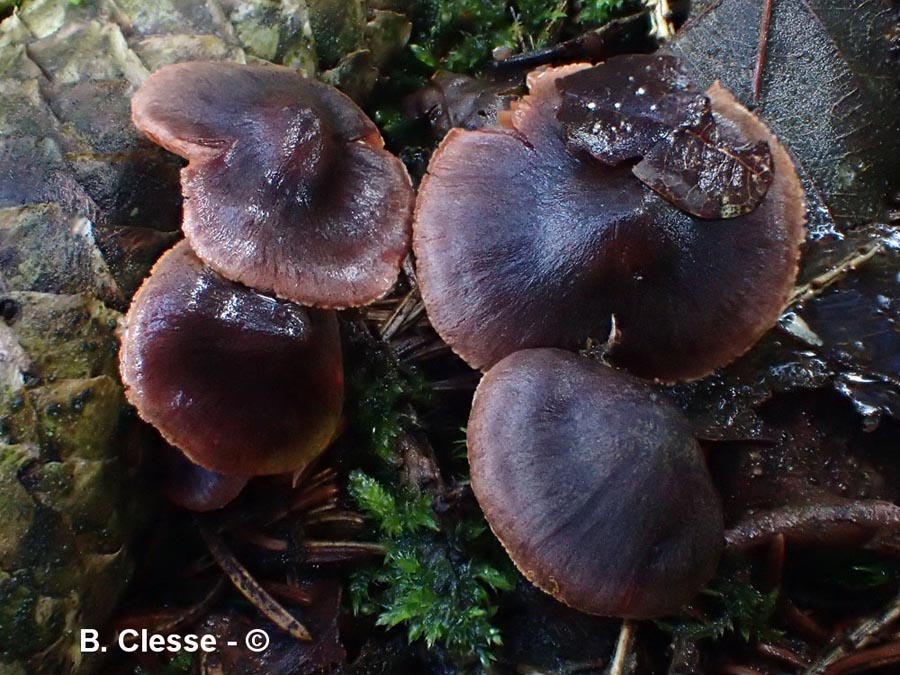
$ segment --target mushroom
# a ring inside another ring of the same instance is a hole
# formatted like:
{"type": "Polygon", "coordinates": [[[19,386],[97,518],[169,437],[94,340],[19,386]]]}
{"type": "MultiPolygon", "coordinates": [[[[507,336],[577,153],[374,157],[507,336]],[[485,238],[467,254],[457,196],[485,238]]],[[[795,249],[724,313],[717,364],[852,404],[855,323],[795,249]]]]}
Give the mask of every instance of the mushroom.
{"type": "Polygon", "coordinates": [[[714,574],[724,543],[722,510],[699,447],[683,414],[639,379],[576,354],[556,349],[529,349],[509,355],[488,371],[477,388],[467,431],[472,488],[493,531],[523,575],[535,585],[571,607],[591,614],[631,618],[648,618],[672,613],[693,597],[714,574]]]}
{"type": "MultiPolygon", "coordinates": [[[[635,81],[622,77],[618,88],[634,87],[633,103],[644,89],[647,107],[685,105],[688,110],[639,124],[641,110],[613,120],[648,138],[612,137],[613,145],[627,141],[629,146],[607,158],[573,135],[579,120],[560,121],[562,99],[568,83],[586,107],[602,108],[571,84],[570,78],[585,77],[589,65],[579,64],[532,72],[527,79],[530,93],[501,116],[499,126],[475,131],[452,129],[433,156],[420,190],[414,220],[414,248],[421,291],[432,324],[448,345],[473,367],[484,370],[517,350],[536,347],[581,348],[589,339],[608,342],[610,359],[638,375],[668,381],[699,378],[742,355],[777,320],[795,280],[805,221],[804,193],[789,155],[765,125],[716,83],[702,96],[683,90],[684,82],[664,57],[634,56],[644,65],[626,68],[635,81]],[[725,160],[729,150],[751,153],[754,164],[742,167],[737,187],[722,187],[721,178],[738,170],[725,160]],[[694,178],[708,188],[711,175],[721,182],[697,197],[681,182],[694,178]],[[700,218],[685,211],[721,212],[722,218],[700,218]],[[668,80],[674,104],[660,90],[658,79],[668,80]]],[[[597,91],[598,100],[617,91],[609,87],[597,91]]],[[[607,62],[610,70],[623,67],[616,58],[607,62]]],[[[610,121],[592,121],[602,131],[610,121]]]]}
{"type": "Polygon", "coordinates": [[[184,241],[162,256],[136,295],[127,314],[119,364],[128,399],[143,419],[157,428],[166,441],[182,450],[192,462],[217,473],[248,476],[299,470],[317,457],[337,434],[343,399],[342,355],[335,312],[311,309],[267,296],[220,277],[199,260],[184,241]]]}
{"type": "Polygon", "coordinates": [[[162,494],[172,503],[187,510],[198,512],[207,512],[220,509],[228,505],[240,495],[248,483],[248,477],[239,475],[227,475],[208,470],[192,462],[181,451],[161,441],[157,447],[154,460],[158,463],[162,494]]]}
{"type": "Polygon", "coordinates": [[[220,62],[189,62],[162,67],[144,82],[131,100],[134,125],[163,147],[189,160],[182,172],[185,235],[199,258],[227,278],[305,305],[335,308],[363,305],[381,296],[392,288],[408,248],[413,195],[411,181],[401,161],[385,150],[378,129],[350,99],[335,89],[284,67],[243,65],[220,62]]]}

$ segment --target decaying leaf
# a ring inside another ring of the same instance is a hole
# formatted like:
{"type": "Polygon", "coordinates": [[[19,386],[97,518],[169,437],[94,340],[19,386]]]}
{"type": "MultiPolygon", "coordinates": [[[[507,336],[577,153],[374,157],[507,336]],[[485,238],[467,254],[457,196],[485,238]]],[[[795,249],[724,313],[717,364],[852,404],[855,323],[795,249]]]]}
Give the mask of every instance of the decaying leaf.
{"type": "Polygon", "coordinates": [[[563,124],[567,145],[576,152],[585,152],[602,162],[613,166],[627,160],[639,160],[632,172],[646,185],[687,213],[706,219],[725,219],[737,217],[753,210],[766,194],[773,177],[772,157],[767,142],[750,143],[720,116],[714,116],[708,97],[697,91],[676,59],[665,55],[630,55],[615,57],[597,66],[579,71],[556,81],[562,101],[556,116],[563,124]]]}
{"type": "Polygon", "coordinates": [[[564,125],[569,146],[588,153],[607,164],[614,165],[626,160],[641,158],[659,141],[674,130],[684,126],[695,126],[701,122],[703,112],[709,110],[709,102],[692,84],[676,59],[668,56],[646,55],[618,56],[593,68],[582,70],[559,80],[557,86],[563,96],[557,117],[564,125]]]}
{"type": "Polygon", "coordinates": [[[900,264],[896,229],[883,224],[898,171],[898,117],[893,113],[900,105],[897,59],[891,56],[898,23],[897,6],[887,0],[840,2],[829,0],[787,0],[773,3],[764,60],[758,59],[764,4],[750,0],[705,0],[695,4],[693,16],[663,52],[677,56],[700,85],[719,79],[746,104],[753,105],[756,64],[762,65],[757,111],[791,151],[803,174],[809,211],[809,235],[802,255],[797,301],[783,316],[780,329],[769,334],[744,359],[704,381],[678,388],[686,406],[696,411],[702,428],[713,438],[766,435],[753,410],[776,393],[829,386],[848,398],[861,415],[866,428],[874,430],[883,414],[897,417],[898,366],[896,357],[900,336],[893,308],[897,300],[896,270],[900,264]]]}
{"type": "Polygon", "coordinates": [[[725,140],[711,112],[706,110],[697,126],[679,128],[655,144],[633,168],[633,173],[646,185],[683,210],[697,217],[708,219],[732,218],[751,212],[765,196],[773,177],[772,157],[767,142],[760,141],[752,145],[741,146],[739,137],[725,140]]]}
{"type": "Polygon", "coordinates": [[[209,616],[203,624],[204,633],[216,635],[218,644],[225,645],[230,641],[237,643],[238,647],[226,647],[203,657],[200,670],[203,675],[230,675],[236,673],[251,675],[269,675],[273,673],[294,673],[298,675],[317,673],[344,661],[346,654],[339,640],[338,625],[341,591],[340,583],[336,580],[322,579],[307,584],[301,589],[310,596],[309,606],[297,611],[313,637],[310,642],[299,641],[280,631],[274,626],[258,619],[251,619],[236,613],[209,616]],[[264,630],[270,641],[268,648],[256,653],[245,647],[248,633],[253,630],[264,630]]]}
{"type": "Polygon", "coordinates": [[[891,459],[891,432],[872,435],[860,430],[836,397],[813,392],[804,396],[774,400],[762,413],[769,426],[771,443],[764,445],[737,444],[718,448],[711,458],[712,469],[723,498],[727,516],[726,539],[731,547],[740,550],[767,543],[777,535],[783,535],[790,545],[841,547],[861,545],[881,531],[897,531],[900,527],[900,508],[894,503],[899,494],[895,485],[896,469],[891,459]]]}
{"type": "Polygon", "coordinates": [[[900,169],[900,154],[897,150],[900,136],[900,89],[897,85],[898,65],[891,55],[891,36],[898,20],[896,3],[886,0],[781,0],[773,3],[759,90],[755,92],[754,72],[757,68],[759,35],[765,4],[756,0],[700,0],[693,3],[692,16],[663,52],[678,56],[699,88],[719,80],[744,104],[752,107],[758,98],[758,110],[777,136],[789,146],[835,221],[841,226],[858,224],[882,218],[886,208],[885,197],[896,187],[900,169]]]}

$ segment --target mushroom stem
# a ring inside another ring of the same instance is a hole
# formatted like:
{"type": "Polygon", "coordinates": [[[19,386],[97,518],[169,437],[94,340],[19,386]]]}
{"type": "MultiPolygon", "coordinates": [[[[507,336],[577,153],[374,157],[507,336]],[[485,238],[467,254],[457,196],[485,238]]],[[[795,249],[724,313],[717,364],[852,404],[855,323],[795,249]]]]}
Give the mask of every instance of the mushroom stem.
{"type": "Polygon", "coordinates": [[[619,634],[613,659],[610,666],[609,675],[629,675],[634,671],[633,648],[635,628],[635,621],[625,619],[622,623],[619,634]]]}

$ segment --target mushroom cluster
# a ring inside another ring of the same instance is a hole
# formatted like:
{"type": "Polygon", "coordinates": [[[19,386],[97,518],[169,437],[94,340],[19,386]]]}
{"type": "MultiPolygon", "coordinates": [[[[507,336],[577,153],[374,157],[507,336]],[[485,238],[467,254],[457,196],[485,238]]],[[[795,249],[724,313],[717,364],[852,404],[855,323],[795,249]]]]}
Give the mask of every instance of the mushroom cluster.
{"type": "Polygon", "coordinates": [[[673,57],[653,55],[616,57],[598,65],[579,64],[535,71],[528,76],[529,92],[490,128],[450,131],[433,156],[420,189],[412,228],[419,284],[431,323],[447,344],[471,366],[486,372],[475,394],[468,435],[473,490],[491,527],[525,577],[567,605],[598,615],[643,618],[674,612],[713,576],[724,541],[722,508],[685,415],[638,377],[670,382],[702,377],[744,353],[775,323],[795,282],[806,214],[802,187],[790,156],[766,126],[718,84],[698,93],[673,57]],[[622,371],[571,352],[591,342],[605,343],[605,355],[622,371]]]}
{"type": "Polygon", "coordinates": [[[149,77],[132,98],[133,123],[157,143],[189,160],[182,172],[185,240],[160,257],[128,310],[119,366],[128,398],[141,417],[202,470],[191,481],[204,487],[204,498],[176,499],[199,509],[216,508],[239,492],[245,477],[302,470],[326,448],[339,431],[344,383],[336,309],[362,305],[384,295],[393,285],[409,246],[414,191],[402,162],[386,151],[376,127],[348,97],[331,87],[284,67],[195,62],[166,66],[149,77]]]}
{"type": "Polygon", "coordinates": [[[178,500],[211,509],[240,491],[247,476],[299,470],[321,453],[338,431],[344,392],[336,309],[368,303],[391,289],[413,234],[419,284],[431,324],[470,366],[486,371],[475,396],[468,428],[473,489],[495,534],[528,580],[572,607],[594,614],[642,618],[671,613],[696,593],[714,573],[724,542],[722,509],[689,421],[640,377],[671,381],[699,378],[743,354],[775,321],[795,280],[805,220],[803,190],[789,155],[765,125],[718,85],[698,93],[672,57],[637,55],[536,71],[528,76],[529,93],[499,115],[496,124],[477,130],[451,129],[432,158],[414,209],[411,183],[400,160],[386,152],[376,128],[351,101],[332,88],[280,67],[201,63],[170,65],[150,77],[132,99],[134,123],[151,138],[190,161],[182,173],[185,241],[163,255],[136,296],[127,317],[120,366],[128,397],[143,417],[196,465],[216,474],[198,474],[206,496],[178,500]],[[571,353],[592,340],[606,343],[605,352],[617,368],[571,353]]]}

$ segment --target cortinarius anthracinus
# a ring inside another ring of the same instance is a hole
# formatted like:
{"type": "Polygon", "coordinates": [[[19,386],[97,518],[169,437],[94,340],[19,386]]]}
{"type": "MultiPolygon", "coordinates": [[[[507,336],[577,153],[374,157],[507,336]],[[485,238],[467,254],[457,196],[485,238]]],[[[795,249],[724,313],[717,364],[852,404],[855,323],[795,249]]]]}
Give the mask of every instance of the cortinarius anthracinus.
{"type": "Polygon", "coordinates": [[[192,461],[213,472],[246,476],[295,471],[314,460],[337,434],[343,401],[342,356],[336,314],[331,310],[312,309],[267,296],[223,278],[202,263],[183,241],[161,257],[136,295],[127,314],[119,364],[128,399],[143,419],[156,427],[167,441],[183,451],[192,461]]]}
{"type": "Polygon", "coordinates": [[[473,489],[490,526],[526,579],[569,606],[592,614],[631,618],[658,617],[675,611],[694,596],[714,574],[724,543],[722,510],[701,451],[683,414],[638,378],[573,353],[555,349],[521,350],[503,359],[485,374],[476,392],[468,428],[468,449],[473,489]]]}
{"type": "Polygon", "coordinates": [[[534,347],[581,348],[587,340],[608,341],[611,360],[638,375],[670,381],[700,377],[742,355],[778,319],[796,276],[805,220],[804,193],[789,155],[765,125],[716,83],[704,95],[692,90],[672,57],[636,55],[616,58],[594,67],[583,64],[536,71],[528,76],[529,93],[501,116],[499,126],[475,131],[451,130],[433,156],[419,193],[414,221],[414,247],[421,290],[431,323],[452,349],[472,366],[484,370],[516,350],[534,347]]]}
{"type": "Polygon", "coordinates": [[[334,88],[279,65],[251,66],[220,62],[189,62],[162,67],[145,81],[132,98],[133,123],[158,144],[190,161],[182,171],[185,235],[199,258],[225,277],[267,293],[310,306],[342,308],[367,304],[391,290],[409,247],[411,213],[414,199],[411,181],[402,162],[384,149],[377,127],[351,99],[334,88]]]}

